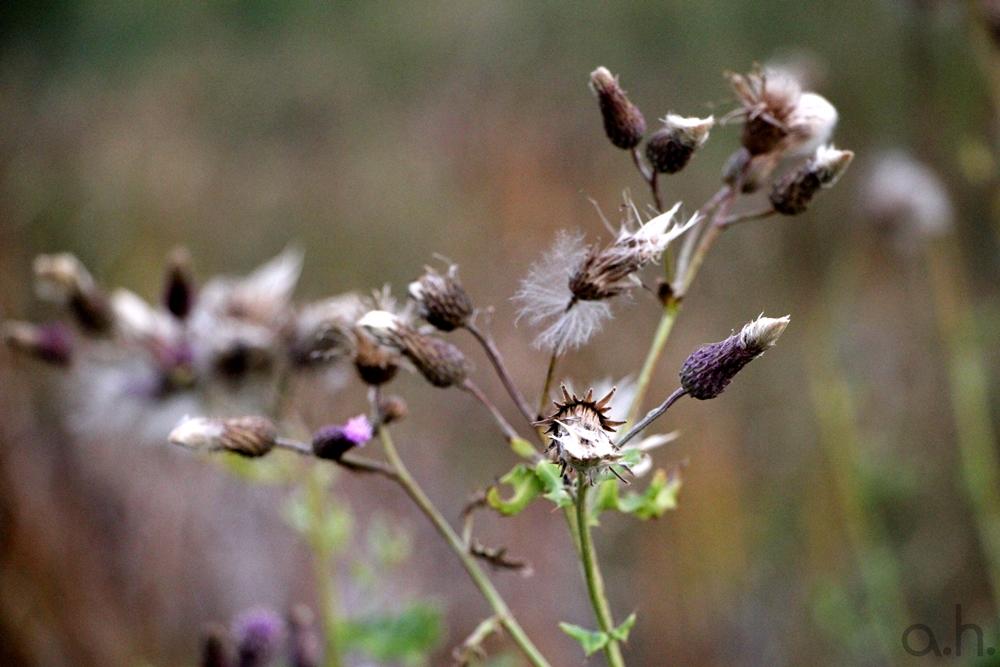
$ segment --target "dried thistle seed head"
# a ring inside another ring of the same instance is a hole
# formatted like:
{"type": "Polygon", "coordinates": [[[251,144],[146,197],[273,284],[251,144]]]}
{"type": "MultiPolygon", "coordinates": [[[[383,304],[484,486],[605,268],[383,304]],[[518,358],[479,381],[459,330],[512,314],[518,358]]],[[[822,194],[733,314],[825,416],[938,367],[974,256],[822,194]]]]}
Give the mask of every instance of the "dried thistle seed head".
{"type": "Polygon", "coordinates": [[[436,328],[446,332],[465,326],[473,312],[473,304],[457,278],[457,265],[451,265],[444,276],[429,267],[425,267],[425,274],[418,280],[409,284],[409,294],[417,304],[419,315],[436,328]]]}
{"type": "Polygon", "coordinates": [[[314,454],[321,459],[340,460],[344,453],[355,447],[362,446],[372,438],[373,434],[372,428],[366,416],[360,415],[349,420],[343,425],[332,425],[323,427],[316,431],[312,438],[312,446],[314,454]]]}
{"type": "Polygon", "coordinates": [[[41,255],[35,258],[34,269],[36,280],[36,291],[40,298],[56,302],[69,308],[79,326],[85,331],[95,334],[107,334],[111,332],[114,322],[113,314],[105,296],[83,264],[72,254],[64,253],[53,255],[41,255]]]}
{"type": "Polygon", "coordinates": [[[401,359],[400,355],[395,348],[377,342],[369,334],[362,330],[356,330],[354,337],[355,341],[354,361],[355,367],[361,379],[367,384],[377,386],[391,381],[397,373],[401,359]]]}
{"type": "Polygon", "coordinates": [[[169,442],[199,451],[228,451],[248,457],[257,457],[265,455],[274,447],[277,437],[277,429],[269,419],[259,416],[249,416],[234,418],[187,418],[170,433],[169,442]]]}
{"type": "Polygon", "coordinates": [[[775,182],[769,198],[775,210],[784,215],[794,215],[804,212],[817,192],[822,188],[832,187],[844,172],[852,160],[854,155],[851,151],[838,150],[831,146],[824,146],[817,149],[816,154],[802,167],[775,182]]]}
{"type": "Polygon", "coordinates": [[[600,67],[590,74],[590,86],[598,98],[606,134],[612,143],[619,148],[629,150],[638,145],[646,131],[645,119],[639,109],[631,103],[615,77],[605,67],[600,67]]]}
{"type": "Polygon", "coordinates": [[[648,140],[646,146],[646,155],[655,170],[661,173],[672,174],[684,168],[694,153],[707,140],[711,127],[715,124],[712,116],[705,119],[687,118],[671,114],[663,119],[664,127],[654,133],[648,140]]]}
{"type": "Polygon", "coordinates": [[[190,254],[186,248],[178,247],[171,252],[168,258],[167,270],[163,296],[163,303],[167,310],[177,318],[182,320],[186,318],[191,311],[195,298],[195,288],[193,274],[193,262],[190,254]]]}
{"type": "Polygon", "coordinates": [[[248,611],[241,614],[233,621],[232,634],[237,646],[238,664],[242,667],[267,667],[285,644],[287,631],[284,620],[272,610],[262,608],[248,611]]]}
{"type": "Polygon", "coordinates": [[[395,395],[390,395],[382,399],[379,405],[379,412],[381,423],[385,424],[389,424],[403,420],[408,414],[408,407],[405,401],[401,396],[395,395]]]}
{"type": "Polygon", "coordinates": [[[691,354],[682,365],[680,376],[682,386],[692,397],[702,400],[710,399],[719,395],[744,366],[773,346],[790,321],[788,316],[780,318],[761,317],[745,325],[741,331],[723,341],[706,346],[691,354]]]}
{"type": "Polygon", "coordinates": [[[758,70],[745,75],[728,74],[741,107],[739,114],[745,117],[741,141],[752,156],[775,153],[780,156],[807,154],[829,139],[837,120],[837,110],[822,96],[811,92],[803,93],[797,80],[788,73],[776,69],[758,70]]]}
{"type": "MultiPolygon", "coordinates": [[[[675,216],[680,206],[680,202],[668,211],[653,218],[632,231],[629,224],[624,225],[615,241],[601,251],[592,247],[570,278],[570,290],[575,299],[582,301],[599,301],[618,295],[636,285],[633,274],[645,265],[658,260],[670,242],[677,238],[698,221],[696,217],[683,224],[674,221],[675,216]]],[[[629,222],[639,219],[639,214],[633,206],[629,206],[629,222]]]]}
{"type": "Polygon", "coordinates": [[[290,247],[243,278],[221,277],[215,278],[205,284],[200,293],[198,310],[203,315],[220,318],[232,318],[274,328],[284,326],[290,316],[291,297],[302,270],[303,252],[299,249],[290,247]]]}
{"type": "Polygon", "coordinates": [[[615,389],[598,401],[594,401],[592,388],[582,399],[572,394],[563,386],[563,402],[555,402],[556,412],[550,416],[535,423],[539,426],[547,426],[546,432],[552,441],[550,448],[554,452],[554,457],[564,468],[568,467],[587,476],[590,481],[594,472],[600,472],[621,459],[621,454],[611,439],[611,435],[622,422],[609,420],[607,416],[615,389]]]}
{"type": "Polygon", "coordinates": [[[70,330],[58,322],[44,325],[38,325],[27,322],[9,321],[3,323],[3,339],[12,349],[50,364],[65,366],[71,364],[73,352],[73,341],[70,330]]]}

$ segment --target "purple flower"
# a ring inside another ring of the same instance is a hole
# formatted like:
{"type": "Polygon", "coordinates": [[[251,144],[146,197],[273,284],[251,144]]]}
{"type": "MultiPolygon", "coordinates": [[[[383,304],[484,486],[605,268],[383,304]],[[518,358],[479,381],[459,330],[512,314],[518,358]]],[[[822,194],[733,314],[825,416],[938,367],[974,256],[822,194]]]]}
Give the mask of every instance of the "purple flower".
{"type": "Polygon", "coordinates": [[[373,437],[373,431],[366,415],[360,415],[348,420],[343,426],[337,425],[331,425],[320,428],[313,436],[312,440],[313,452],[319,458],[338,460],[348,451],[354,447],[363,445],[373,437]]]}
{"type": "Polygon", "coordinates": [[[239,667],[263,667],[273,658],[284,642],[286,630],[284,620],[274,612],[268,609],[261,608],[248,611],[241,614],[234,619],[232,633],[237,645],[239,667]]]}

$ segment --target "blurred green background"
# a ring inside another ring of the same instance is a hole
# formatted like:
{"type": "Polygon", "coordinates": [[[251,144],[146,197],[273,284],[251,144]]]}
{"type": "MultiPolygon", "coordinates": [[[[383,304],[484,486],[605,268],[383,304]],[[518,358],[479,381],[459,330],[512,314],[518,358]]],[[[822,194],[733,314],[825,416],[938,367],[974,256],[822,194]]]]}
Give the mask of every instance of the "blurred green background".
{"type": "MultiPolygon", "coordinates": [[[[674,389],[681,360],[701,343],[719,340],[760,313],[793,316],[781,343],[713,402],[681,401],[660,429],[681,429],[681,438],[656,454],[659,465],[686,460],[680,509],[653,523],[607,519],[596,535],[617,616],[639,613],[626,658],[634,665],[815,665],[978,664],[975,660],[909,656],[899,640],[907,625],[927,623],[943,646],[953,646],[955,605],[999,647],[996,543],[1000,497],[994,493],[1000,357],[1000,237],[996,67],[987,5],[940,1],[730,2],[261,2],[167,3],[163,2],[6,2],[0,9],[0,316],[42,317],[31,291],[31,259],[38,253],[72,251],[105,283],[157,298],[165,253],[180,243],[192,250],[199,276],[245,273],[294,241],[306,249],[299,300],[391,284],[399,296],[437,252],[455,262],[477,306],[494,305],[493,327],[500,347],[528,396],[540,392],[547,358],[531,347],[532,329],[514,325],[516,285],[559,229],[581,227],[593,240],[605,233],[590,198],[613,220],[624,190],[645,206],[649,195],[626,155],[606,142],[587,76],[599,64],[615,72],[652,127],[667,113],[721,116],[734,106],[724,73],[771,61],[797,68],[841,112],[835,143],[858,154],[848,174],[803,216],[741,225],[722,236],[689,296],[650,393],[650,406],[674,389]],[[938,173],[956,214],[950,234],[926,238],[903,216],[878,218],[865,205],[866,180],[881,152],[903,149],[938,173]]],[[[0,663],[14,665],[194,664],[200,627],[255,599],[252,590],[214,608],[190,593],[187,574],[202,571],[197,551],[163,552],[152,535],[126,550],[168,500],[97,516],[88,509],[118,487],[88,482],[87,455],[57,423],[39,368],[2,352],[0,406],[0,663]],[[94,576],[118,552],[140,564],[94,576]],[[155,580],[156,596],[143,597],[143,576],[155,580]]],[[[455,521],[467,495],[504,472],[516,461],[469,399],[405,378],[398,383],[412,410],[396,441],[434,497],[455,521]]],[[[578,664],[580,649],[555,626],[557,620],[594,625],[561,516],[537,508],[515,519],[483,521],[482,532],[534,563],[534,579],[496,576],[528,630],[555,664],[578,664]]],[[[449,637],[435,665],[487,612],[455,563],[393,488],[346,478],[339,490],[361,515],[379,508],[410,518],[419,593],[436,593],[448,611],[449,637]]],[[[578,385],[637,372],[660,314],[656,301],[640,293],[589,347],[570,355],[559,371],[578,385]]],[[[738,125],[719,127],[688,169],[663,183],[664,198],[692,212],[718,188],[721,165],[738,144],[738,125]]],[[[365,403],[357,386],[333,395],[314,385],[301,391],[302,411],[310,427],[353,414],[365,403]]],[[[107,480],[140,473],[156,445],[133,451],[119,441],[107,480]]],[[[310,597],[309,584],[293,577],[270,585],[263,603],[310,597]]],[[[482,385],[513,414],[470,339],[455,339],[475,359],[482,385]]],[[[196,504],[179,464],[161,497],[196,504]]],[[[266,514],[281,495],[267,490],[252,511],[266,514]]],[[[293,554],[271,567],[291,570],[304,559],[293,554]]],[[[275,521],[271,541],[292,540],[275,521]]]]}

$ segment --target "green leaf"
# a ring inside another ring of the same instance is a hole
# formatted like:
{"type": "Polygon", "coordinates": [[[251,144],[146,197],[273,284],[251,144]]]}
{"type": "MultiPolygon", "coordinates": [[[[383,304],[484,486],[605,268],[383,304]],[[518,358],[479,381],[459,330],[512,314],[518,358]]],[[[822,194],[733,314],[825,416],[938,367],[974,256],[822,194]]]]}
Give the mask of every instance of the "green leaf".
{"type": "Polygon", "coordinates": [[[587,657],[598,651],[602,650],[608,643],[611,638],[608,633],[597,631],[591,631],[576,625],[560,622],[559,626],[565,633],[580,643],[587,657]]]}
{"type": "Polygon", "coordinates": [[[510,440],[511,449],[518,455],[527,459],[533,459],[538,453],[534,446],[528,441],[522,438],[516,437],[510,440]]]}
{"type": "Polygon", "coordinates": [[[437,647],[443,634],[443,623],[440,610],[437,606],[421,602],[415,602],[396,614],[378,614],[359,619],[348,620],[343,623],[340,639],[344,647],[359,651],[378,663],[398,661],[406,665],[421,665],[427,663],[427,655],[437,647]]]}
{"type": "Polygon", "coordinates": [[[612,638],[622,642],[627,642],[631,630],[636,620],[636,614],[632,613],[627,619],[609,633],[612,638]]]}
{"type": "Polygon", "coordinates": [[[500,484],[510,485],[513,489],[513,493],[507,501],[501,497],[498,485],[490,488],[487,492],[487,502],[489,506],[507,516],[514,515],[520,512],[536,497],[543,491],[543,485],[534,471],[523,464],[519,464],[499,480],[500,484]]]}
{"type": "Polygon", "coordinates": [[[620,496],[620,484],[614,479],[605,480],[599,486],[592,509],[591,523],[595,525],[601,512],[608,510],[615,510],[628,514],[632,514],[641,519],[657,518],[663,515],[666,511],[677,507],[677,496],[681,486],[680,477],[676,473],[669,475],[661,469],[656,472],[648,488],[642,493],[630,492],[620,496]]]}
{"type": "Polygon", "coordinates": [[[559,465],[548,461],[541,461],[536,466],[535,471],[544,489],[544,497],[553,502],[560,508],[572,505],[573,499],[567,490],[559,465]]]}

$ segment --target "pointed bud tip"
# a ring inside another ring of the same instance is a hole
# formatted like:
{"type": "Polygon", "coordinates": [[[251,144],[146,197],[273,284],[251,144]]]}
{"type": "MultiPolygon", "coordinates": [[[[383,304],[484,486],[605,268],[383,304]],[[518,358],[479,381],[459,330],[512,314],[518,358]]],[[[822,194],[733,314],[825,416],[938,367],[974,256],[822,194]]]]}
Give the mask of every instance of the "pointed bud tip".
{"type": "Polygon", "coordinates": [[[740,340],[743,347],[749,350],[758,350],[762,352],[774,345],[790,322],[790,315],[778,318],[772,318],[761,316],[744,326],[740,334],[740,340]]]}

